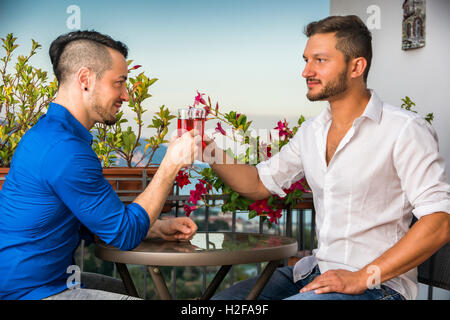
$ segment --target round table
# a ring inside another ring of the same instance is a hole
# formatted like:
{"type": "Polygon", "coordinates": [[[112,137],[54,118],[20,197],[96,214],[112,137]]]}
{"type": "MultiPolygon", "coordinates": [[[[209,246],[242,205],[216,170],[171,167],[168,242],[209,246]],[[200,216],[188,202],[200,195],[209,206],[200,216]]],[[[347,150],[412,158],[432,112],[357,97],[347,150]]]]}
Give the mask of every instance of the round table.
{"type": "Polygon", "coordinates": [[[256,299],[281,260],[297,254],[297,243],[295,239],[276,235],[247,233],[217,232],[197,232],[191,241],[167,241],[160,239],[145,240],[135,249],[128,251],[123,251],[100,242],[96,244],[95,254],[98,258],[115,263],[129,294],[137,296],[137,292],[131,280],[126,264],[135,264],[149,266],[149,271],[155,284],[155,288],[162,299],[171,299],[170,295],[158,266],[222,266],[203,295],[201,299],[209,299],[220,284],[232,265],[265,262],[269,262],[261,274],[247,299],[256,299]]]}

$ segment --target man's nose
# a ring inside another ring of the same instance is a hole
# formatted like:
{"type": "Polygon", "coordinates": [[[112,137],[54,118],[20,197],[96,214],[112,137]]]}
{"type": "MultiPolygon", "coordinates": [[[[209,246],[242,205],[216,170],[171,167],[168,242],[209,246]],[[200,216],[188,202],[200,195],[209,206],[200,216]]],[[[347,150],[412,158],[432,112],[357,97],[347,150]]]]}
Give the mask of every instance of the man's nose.
{"type": "Polygon", "coordinates": [[[127,88],[126,87],[122,90],[121,97],[120,95],[121,100],[128,102],[129,100],[129,96],[127,88]]]}
{"type": "Polygon", "coordinates": [[[302,75],[304,78],[308,78],[313,76],[314,75],[314,71],[311,66],[307,61],[306,64],[302,73],[302,75]]]}

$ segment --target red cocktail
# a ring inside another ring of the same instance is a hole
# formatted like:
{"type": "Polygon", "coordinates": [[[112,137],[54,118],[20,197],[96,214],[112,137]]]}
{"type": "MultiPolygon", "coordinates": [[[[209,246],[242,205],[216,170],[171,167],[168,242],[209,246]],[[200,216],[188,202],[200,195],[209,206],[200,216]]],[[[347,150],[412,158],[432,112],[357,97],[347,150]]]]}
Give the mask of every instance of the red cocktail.
{"type": "Polygon", "coordinates": [[[192,130],[193,128],[193,121],[190,117],[189,109],[178,109],[178,130],[177,132],[179,137],[186,132],[192,130]]]}
{"type": "Polygon", "coordinates": [[[206,119],[206,112],[204,109],[200,108],[192,108],[188,111],[190,111],[190,117],[192,120],[192,128],[198,132],[198,134],[200,134],[202,138],[202,149],[203,149],[207,146],[203,140],[204,131],[204,127],[206,119]]]}

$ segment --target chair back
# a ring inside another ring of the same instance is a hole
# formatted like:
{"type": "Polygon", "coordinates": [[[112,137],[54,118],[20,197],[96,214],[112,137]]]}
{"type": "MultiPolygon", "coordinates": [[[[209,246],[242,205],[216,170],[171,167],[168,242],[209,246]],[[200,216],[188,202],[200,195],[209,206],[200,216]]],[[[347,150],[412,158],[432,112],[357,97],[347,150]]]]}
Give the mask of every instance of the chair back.
{"type": "Polygon", "coordinates": [[[450,243],[447,243],[428,259],[420,265],[418,267],[418,281],[421,283],[440,288],[450,290],[450,243]]]}
{"type": "MultiPolygon", "coordinates": [[[[442,247],[424,262],[418,266],[418,280],[419,282],[433,287],[437,287],[443,289],[450,290],[450,243],[448,243],[442,247]]],[[[413,219],[411,223],[410,228],[417,220],[417,218],[413,216],[413,219]]],[[[429,292],[429,297],[431,296],[429,292]]]]}

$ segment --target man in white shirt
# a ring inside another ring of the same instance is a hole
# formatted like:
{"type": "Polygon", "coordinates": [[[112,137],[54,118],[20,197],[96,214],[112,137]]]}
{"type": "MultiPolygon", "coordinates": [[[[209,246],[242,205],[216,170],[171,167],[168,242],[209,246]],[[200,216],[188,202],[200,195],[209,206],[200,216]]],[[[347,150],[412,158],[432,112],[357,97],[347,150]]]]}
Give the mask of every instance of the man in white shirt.
{"type": "MultiPolygon", "coordinates": [[[[306,80],[308,88],[307,98],[313,101],[329,101],[329,106],[319,116],[304,123],[289,143],[270,159],[257,165],[231,164],[224,153],[225,164],[211,163],[212,168],[226,184],[244,196],[256,200],[263,199],[273,194],[284,196],[284,189],[305,176],[312,190],[315,204],[318,247],[311,256],[303,258],[293,267],[278,268],[260,295],[259,299],[415,299],[417,295],[417,266],[450,241],[450,188],[445,171],[445,161],[439,154],[436,134],[432,127],[420,116],[382,102],[373,90],[368,89],[366,83],[372,56],[371,33],[357,16],[330,17],[308,25],[305,32],[309,39],[303,54],[306,65],[302,75],[306,80]],[[417,222],[409,229],[414,214],[418,218],[417,222]]],[[[244,299],[255,281],[249,278],[216,295],[213,299],[244,299]]]]}

